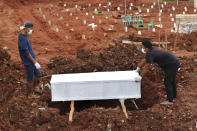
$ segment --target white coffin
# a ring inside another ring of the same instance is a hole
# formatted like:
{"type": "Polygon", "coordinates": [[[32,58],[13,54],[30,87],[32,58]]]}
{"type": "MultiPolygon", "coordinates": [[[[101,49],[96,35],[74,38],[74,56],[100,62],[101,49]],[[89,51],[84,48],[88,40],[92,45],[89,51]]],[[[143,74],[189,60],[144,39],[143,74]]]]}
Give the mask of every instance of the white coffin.
{"type": "Polygon", "coordinates": [[[84,73],[64,74],[52,75],[51,82],[50,80],[51,85],[52,101],[70,101],[75,100],[73,101],[80,100],[91,100],[112,99],[120,99],[137,98],[141,98],[141,78],[137,72],[135,71],[116,71],[114,72],[102,72],[84,73]]]}

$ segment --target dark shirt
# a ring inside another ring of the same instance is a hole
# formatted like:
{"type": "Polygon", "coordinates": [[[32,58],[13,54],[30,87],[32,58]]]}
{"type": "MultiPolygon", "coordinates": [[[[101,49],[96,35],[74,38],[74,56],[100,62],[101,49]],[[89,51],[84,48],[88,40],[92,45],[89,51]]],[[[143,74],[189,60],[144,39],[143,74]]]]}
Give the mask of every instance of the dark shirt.
{"type": "Polygon", "coordinates": [[[163,68],[167,65],[173,63],[179,63],[179,62],[176,56],[171,53],[164,50],[156,49],[157,48],[152,48],[151,51],[146,54],[146,63],[154,64],[161,67],[162,68],[163,68]]]}
{"type": "Polygon", "coordinates": [[[32,58],[36,59],[36,57],[31,45],[31,44],[27,36],[22,34],[21,32],[18,37],[18,48],[20,56],[22,61],[25,66],[28,65],[30,65],[34,63],[28,59],[27,56],[29,53],[32,57],[32,58]]]}

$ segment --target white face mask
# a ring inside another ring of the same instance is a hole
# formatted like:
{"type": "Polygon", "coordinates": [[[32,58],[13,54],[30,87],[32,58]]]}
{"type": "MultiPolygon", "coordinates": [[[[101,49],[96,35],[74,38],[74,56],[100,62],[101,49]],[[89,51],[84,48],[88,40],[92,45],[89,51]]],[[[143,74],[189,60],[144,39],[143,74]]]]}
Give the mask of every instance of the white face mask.
{"type": "Polygon", "coordinates": [[[27,32],[29,36],[30,35],[33,33],[33,29],[31,29],[27,32]]]}
{"type": "Polygon", "coordinates": [[[145,52],[144,48],[142,48],[141,51],[143,54],[146,54],[146,50],[145,52]]]}

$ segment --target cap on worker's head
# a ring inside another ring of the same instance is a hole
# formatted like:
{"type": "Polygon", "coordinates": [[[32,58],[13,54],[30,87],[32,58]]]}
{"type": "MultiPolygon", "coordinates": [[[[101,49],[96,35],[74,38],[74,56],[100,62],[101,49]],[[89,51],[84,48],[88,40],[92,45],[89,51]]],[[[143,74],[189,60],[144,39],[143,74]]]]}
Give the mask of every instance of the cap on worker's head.
{"type": "Polygon", "coordinates": [[[26,21],[23,26],[26,28],[29,28],[33,27],[33,23],[30,21],[26,21]]]}
{"type": "Polygon", "coordinates": [[[30,21],[26,21],[23,26],[20,26],[20,30],[22,30],[26,28],[30,28],[33,27],[33,23],[30,21]]]}
{"type": "Polygon", "coordinates": [[[143,44],[145,48],[152,49],[152,42],[149,40],[143,40],[142,43],[143,44]]]}

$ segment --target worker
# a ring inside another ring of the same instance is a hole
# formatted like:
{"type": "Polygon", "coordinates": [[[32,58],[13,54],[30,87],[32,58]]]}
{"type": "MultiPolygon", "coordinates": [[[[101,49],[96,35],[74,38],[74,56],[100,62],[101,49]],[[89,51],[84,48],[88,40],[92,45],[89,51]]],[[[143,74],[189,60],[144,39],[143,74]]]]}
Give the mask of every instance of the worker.
{"type": "MultiPolygon", "coordinates": [[[[176,74],[179,68],[180,64],[176,56],[171,53],[167,51],[161,50],[153,47],[151,41],[149,40],[143,40],[142,43],[144,48],[141,49],[142,53],[146,54],[145,59],[142,60],[138,66],[136,70],[139,72],[140,72],[140,70],[145,64],[145,66],[148,64],[153,64],[162,68],[165,73],[165,77],[164,82],[167,96],[167,100],[161,103],[161,104],[166,105],[172,105],[173,103],[173,99],[177,97],[176,80],[176,74]]],[[[143,70],[142,73],[142,78],[145,73],[147,71],[143,70]]]]}
{"type": "Polygon", "coordinates": [[[30,96],[35,88],[39,83],[39,78],[41,75],[40,67],[41,69],[41,67],[39,63],[37,62],[35,54],[32,48],[32,46],[28,37],[33,34],[33,23],[29,21],[26,21],[23,26],[20,27],[20,32],[18,38],[18,48],[21,60],[24,65],[26,72],[26,79],[27,91],[27,96],[30,96]]]}

